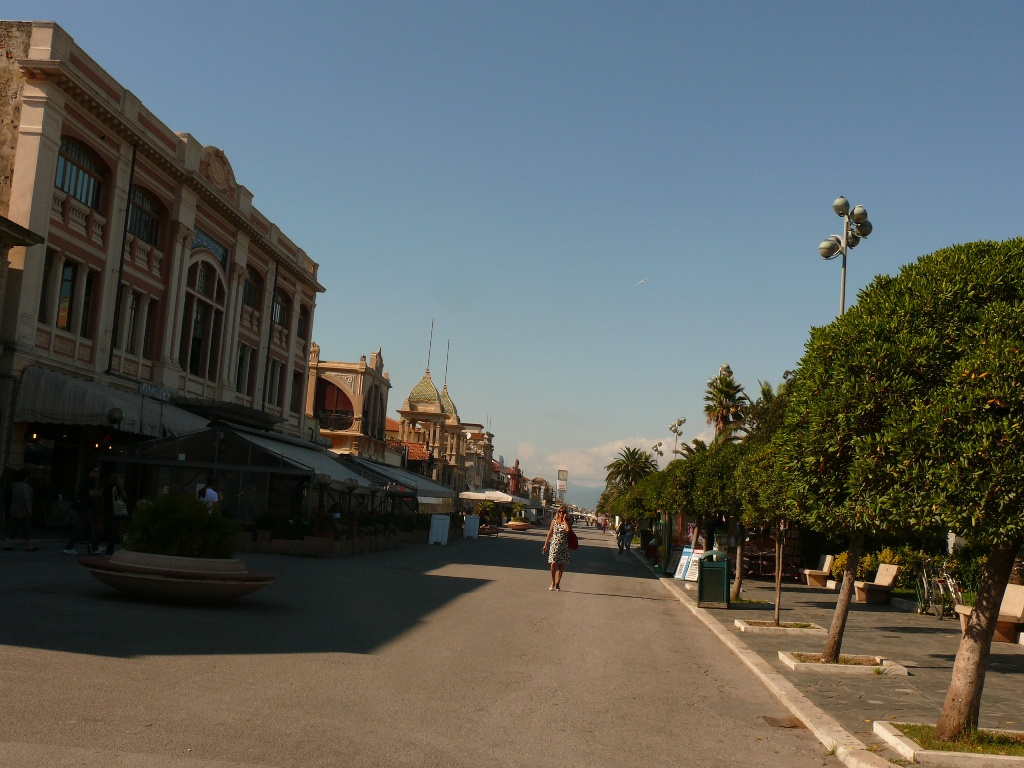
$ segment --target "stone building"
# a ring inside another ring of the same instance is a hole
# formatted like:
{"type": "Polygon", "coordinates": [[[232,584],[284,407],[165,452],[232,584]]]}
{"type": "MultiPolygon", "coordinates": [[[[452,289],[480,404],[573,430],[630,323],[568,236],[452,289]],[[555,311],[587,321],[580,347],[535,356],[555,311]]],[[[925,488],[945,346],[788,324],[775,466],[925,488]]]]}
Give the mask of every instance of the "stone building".
{"type": "Polygon", "coordinates": [[[466,440],[456,407],[452,401],[445,382],[442,391],[438,392],[427,369],[421,381],[414,387],[398,412],[400,416],[398,438],[406,446],[408,466],[459,493],[465,489],[466,440]]]}
{"type": "Polygon", "coordinates": [[[484,425],[463,422],[463,428],[466,447],[465,453],[466,485],[467,490],[493,489],[493,434],[484,428],[484,425]]]}
{"type": "Polygon", "coordinates": [[[367,459],[385,463],[387,406],[388,396],[391,385],[388,372],[384,370],[381,348],[371,354],[369,362],[364,354],[357,363],[322,361],[319,348],[314,342],[310,355],[310,374],[307,395],[307,416],[318,421],[321,436],[330,440],[332,450],[338,453],[360,456],[367,459]]]}
{"type": "Polygon", "coordinates": [[[148,438],[184,433],[205,425],[215,413],[298,437],[303,435],[309,346],[319,285],[316,263],[252,204],[254,195],[237,181],[225,152],[185,133],[175,132],[98,65],[64,30],[52,22],[0,22],[0,86],[0,214],[44,238],[44,243],[10,248],[7,288],[0,315],[0,434],[6,435],[2,459],[9,466],[29,465],[55,490],[70,495],[85,464],[96,452],[148,438]]]}

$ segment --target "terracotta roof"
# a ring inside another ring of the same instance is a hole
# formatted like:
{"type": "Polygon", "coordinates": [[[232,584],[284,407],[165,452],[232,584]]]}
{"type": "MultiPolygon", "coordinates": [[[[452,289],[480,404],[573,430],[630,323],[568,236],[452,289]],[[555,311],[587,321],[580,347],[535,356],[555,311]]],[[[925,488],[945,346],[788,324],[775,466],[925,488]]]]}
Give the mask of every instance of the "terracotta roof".
{"type": "Polygon", "coordinates": [[[402,444],[408,449],[408,460],[421,461],[429,459],[429,454],[426,449],[426,446],[420,443],[407,442],[402,444]]]}
{"type": "Polygon", "coordinates": [[[400,429],[400,423],[399,421],[389,417],[386,417],[386,432],[398,432],[400,429]]]}

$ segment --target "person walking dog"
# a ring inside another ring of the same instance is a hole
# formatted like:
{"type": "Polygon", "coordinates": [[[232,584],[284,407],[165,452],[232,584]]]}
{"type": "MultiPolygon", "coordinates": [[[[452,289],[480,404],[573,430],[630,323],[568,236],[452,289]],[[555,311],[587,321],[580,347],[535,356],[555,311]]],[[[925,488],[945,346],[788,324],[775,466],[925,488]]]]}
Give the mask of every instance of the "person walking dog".
{"type": "Polygon", "coordinates": [[[549,590],[560,591],[560,583],[565,567],[570,558],[569,535],[572,530],[571,522],[564,506],[560,507],[553,518],[541,552],[549,553],[548,560],[550,566],[551,582],[549,590]]]}

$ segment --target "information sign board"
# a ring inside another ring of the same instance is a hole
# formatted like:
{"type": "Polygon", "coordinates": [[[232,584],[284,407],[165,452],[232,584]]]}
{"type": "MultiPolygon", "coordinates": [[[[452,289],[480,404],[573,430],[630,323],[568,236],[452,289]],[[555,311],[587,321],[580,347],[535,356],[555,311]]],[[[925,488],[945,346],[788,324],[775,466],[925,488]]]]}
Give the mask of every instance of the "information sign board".
{"type": "Polygon", "coordinates": [[[428,540],[429,544],[438,544],[447,545],[450,522],[448,515],[436,514],[431,515],[431,521],[428,540]]]}
{"type": "Polygon", "coordinates": [[[469,539],[475,539],[479,538],[479,523],[480,519],[479,515],[473,514],[468,514],[465,516],[463,537],[469,539]]]}

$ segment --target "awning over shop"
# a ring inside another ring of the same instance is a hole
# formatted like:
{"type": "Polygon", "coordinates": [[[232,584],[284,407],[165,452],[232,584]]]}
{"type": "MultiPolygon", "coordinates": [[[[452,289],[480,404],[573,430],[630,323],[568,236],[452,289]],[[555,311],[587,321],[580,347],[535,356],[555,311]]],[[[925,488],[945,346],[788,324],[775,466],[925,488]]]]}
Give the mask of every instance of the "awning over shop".
{"type": "Polygon", "coordinates": [[[164,401],[34,366],[28,366],[23,370],[14,410],[14,421],[102,426],[109,427],[114,426],[120,431],[156,437],[187,434],[207,428],[208,420],[188,412],[164,401]],[[114,408],[120,411],[122,418],[115,426],[109,418],[114,408]]]}
{"type": "Polygon", "coordinates": [[[283,436],[271,436],[266,433],[259,434],[247,429],[233,426],[232,431],[245,440],[271,453],[277,454],[289,462],[309,468],[311,473],[328,475],[339,486],[349,479],[354,479],[363,491],[373,483],[345,466],[326,450],[314,444],[291,440],[283,436]]]}
{"type": "Polygon", "coordinates": [[[453,490],[418,474],[399,468],[371,461],[355,456],[350,456],[347,458],[357,466],[362,466],[387,477],[399,485],[414,491],[419,501],[426,504],[437,503],[437,499],[453,499],[457,496],[453,490]]]}
{"type": "Polygon", "coordinates": [[[518,503],[530,508],[531,503],[529,499],[518,497],[496,490],[476,491],[478,492],[468,491],[460,494],[460,498],[467,500],[481,501],[485,500],[497,503],[518,503]]]}

